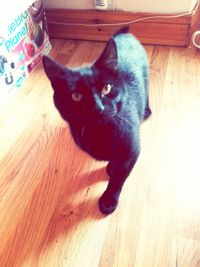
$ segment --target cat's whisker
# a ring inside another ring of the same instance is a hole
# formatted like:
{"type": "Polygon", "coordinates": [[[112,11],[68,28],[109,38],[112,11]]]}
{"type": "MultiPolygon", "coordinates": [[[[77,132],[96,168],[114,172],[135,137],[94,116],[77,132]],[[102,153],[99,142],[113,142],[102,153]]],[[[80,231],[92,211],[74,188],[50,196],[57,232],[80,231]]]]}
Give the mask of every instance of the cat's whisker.
{"type": "Polygon", "coordinates": [[[131,125],[130,121],[129,120],[125,118],[120,116],[116,116],[116,118],[127,123],[127,124],[131,125]]]}

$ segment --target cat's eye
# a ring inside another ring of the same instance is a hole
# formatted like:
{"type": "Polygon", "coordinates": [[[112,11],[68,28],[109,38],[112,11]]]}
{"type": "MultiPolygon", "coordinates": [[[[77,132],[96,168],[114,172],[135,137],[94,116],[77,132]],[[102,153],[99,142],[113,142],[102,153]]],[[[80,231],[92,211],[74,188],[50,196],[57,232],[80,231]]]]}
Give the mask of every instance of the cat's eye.
{"type": "Polygon", "coordinates": [[[80,102],[81,101],[83,96],[82,95],[81,93],[77,92],[73,92],[71,96],[73,100],[73,101],[78,102],[80,102]]]}
{"type": "Polygon", "coordinates": [[[108,95],[111,91],[112,89],[112,85],[110,84],[106,84],[102,89],[101,94],[102,92],[102,96],[108,95]]]}

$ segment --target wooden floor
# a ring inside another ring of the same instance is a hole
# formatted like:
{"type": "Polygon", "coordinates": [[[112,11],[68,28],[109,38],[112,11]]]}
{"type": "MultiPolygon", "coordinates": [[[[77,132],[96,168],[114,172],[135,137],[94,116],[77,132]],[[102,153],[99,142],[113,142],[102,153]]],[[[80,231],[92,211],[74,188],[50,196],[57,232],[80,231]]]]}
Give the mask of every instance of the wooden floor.
{"type": "MultiPolygon", "coordinates": [[[[107,183],[107,176],[105,170],[106,163],[96,162],[77,148],[70,136],[68,127],[61,119],[53,105],[51,88],[41,66],[33,73],[23,87],[8,102],[0,111],[0,267],[28,266],[35,267],[194,267],[200,266],[200,74],[200,52],[190,49],[146,46],[150,62],[150,100],[153,116],[141,126],[142,152],[140,158],[125,185],[121,197],[118,209],[110,216],[102,216],[98,209],[97,202],[107,183]]],[[[54,40],[51,55],[61,62],[73,66],[90,62],[98,56],[103,48],[103,43],[54,40]]]]}

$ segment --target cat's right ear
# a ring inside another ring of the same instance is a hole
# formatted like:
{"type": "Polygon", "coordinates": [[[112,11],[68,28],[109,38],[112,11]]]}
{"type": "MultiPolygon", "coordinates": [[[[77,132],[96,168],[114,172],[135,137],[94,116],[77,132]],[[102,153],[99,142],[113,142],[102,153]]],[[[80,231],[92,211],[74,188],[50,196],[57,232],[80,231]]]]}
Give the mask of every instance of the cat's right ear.
{"type": "Polygon", "coordinates": [[[111,38],[107,43],[105,48],[104,50],[97,61],[95,62],[95,66],[100,69],[102,70],[104,69],[109,71],[116,72],[118,68],[118,59],[117,50],[115,42],[113,38],[111,38]]]}
{"type": "MultiPolygon", "coordinates": [[[[59,81],[64,79],[66,74],[66,69],[61,65],[54,60],[47,56],[43,56],[42,59],[43,66],[46,74],[50,81],[51,81],[52,85],[59,81]]],[[[55,86],[52,87],[55,89],[55,86]]]]}

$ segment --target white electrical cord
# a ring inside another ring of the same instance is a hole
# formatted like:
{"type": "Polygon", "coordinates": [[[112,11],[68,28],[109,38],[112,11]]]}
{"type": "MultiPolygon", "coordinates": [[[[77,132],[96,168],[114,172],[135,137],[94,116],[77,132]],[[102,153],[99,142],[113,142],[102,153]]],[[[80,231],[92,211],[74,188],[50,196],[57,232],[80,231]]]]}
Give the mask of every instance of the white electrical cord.
{"type": "Polygon", "coordinates": [[[192,41],[193,45],[199,49],[200,49],[200,30],[199,30],[195,32],[194,32],[192,36],[192,41]]]}

